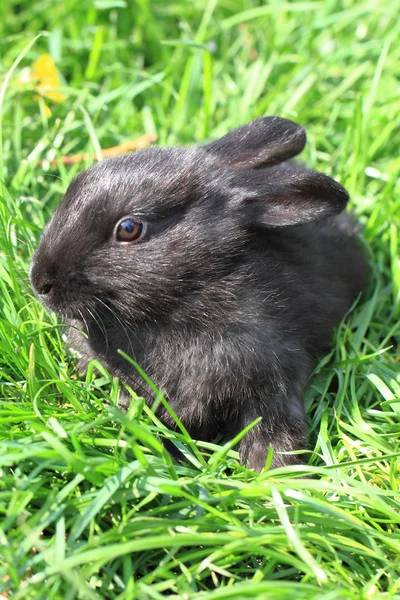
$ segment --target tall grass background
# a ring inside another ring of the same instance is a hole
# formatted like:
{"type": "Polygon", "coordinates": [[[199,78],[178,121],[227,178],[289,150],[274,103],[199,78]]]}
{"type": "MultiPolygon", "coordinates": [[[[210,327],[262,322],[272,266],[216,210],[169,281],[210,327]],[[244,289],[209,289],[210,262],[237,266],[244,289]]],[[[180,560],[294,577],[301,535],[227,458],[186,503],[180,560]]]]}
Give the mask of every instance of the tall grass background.
{"type": "Polygon", "coordinates": [[[396,3],[384,0],[338,1],[174,0],[63,0],[3,0],[0,9],[0,79],[3,85],[0,97],[0,469],[0,597],[28,600],[73,599],[157,600],[166,597],[173,599],[400,599],[399,424],[400,412],[399,337],[400,297],[399,226],[400,220],[400,22],[396,3]],[[332,351],[319,362],[304,394],[311,440],[304,467],[269,470],[257,475],[239,464],[233,444],[195,443],[184,434],[167,433],[144,402],[134,397],[127,415],[117,408],[120,384],[96,364],[81,378],[63,344],[63,326],[34,299],[28,280],[29,260],[43,228],[72,178],[104,149],[151,132],[158,136],[157,144],[191,144],[220,136],[231,128],[264,114],[286,116],[304,125],[309,135],[305,158],[313,167],[335,176],[351,193],[351,207],[360,219],[373,273],[369,293],[355,306],[338,329],[332,351]],[[26,80],[34,61],[49,52],[59,69],[61,101],[56,103],[26,80]],[[178,465],[166,453],[160,439],[170,436],[181,446],[188,460],[178,465]],[[73,166],[64,165],[60,156],[88,152],[88,160],[73,166]]]}

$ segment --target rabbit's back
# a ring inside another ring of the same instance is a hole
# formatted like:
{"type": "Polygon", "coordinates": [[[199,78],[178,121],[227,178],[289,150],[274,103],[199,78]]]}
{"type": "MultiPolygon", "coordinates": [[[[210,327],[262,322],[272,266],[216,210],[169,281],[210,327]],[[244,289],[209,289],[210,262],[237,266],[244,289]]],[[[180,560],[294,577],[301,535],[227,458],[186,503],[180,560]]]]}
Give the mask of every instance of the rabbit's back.
{"type": "MultiPolygon", "coordinates": [[[[369,268],[358,237],[359,226],[351,214],[341,214],[324,221],[286,228],[284,232],[278,231],[270,231],[267,239],[260,235],[258,242],[269,265],[275,255],[277,268],[282,270],[284,274],[280,278],[280,288],[287,301],[284,307],[287,322],[293,321],[303,333],[305,343],[317,353],[330,343],[334,326],[340,321],[367,285],[369,277],[369,268]]],[[[264,270],[265,276],[268,280],[268,270],[264,270]]]]}

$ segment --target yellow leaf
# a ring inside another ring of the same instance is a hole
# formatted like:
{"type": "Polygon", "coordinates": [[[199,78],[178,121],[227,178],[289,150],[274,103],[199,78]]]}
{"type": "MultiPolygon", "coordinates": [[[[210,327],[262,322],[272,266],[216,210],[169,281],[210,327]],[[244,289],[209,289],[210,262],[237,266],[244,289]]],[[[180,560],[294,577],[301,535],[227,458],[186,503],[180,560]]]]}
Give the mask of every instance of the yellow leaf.
{"type": "Polygon", "coordinates": [[[57,77],[57,69],[51,55],[47,53],[39,57],[33,64],[32,78],[40,79],[45,79],[49,76],[54,75],[57,77]]]}
{"type": "Polygon", "coordinates": [[[45,97],[54,102],[59,103],[65,101],[66,97],[60,92],[55,89],[60,87],[60,82],[58,72],[54,62],[50,54],[47,53],[38,58],[32,65],[33,68],[29,76],[31,80],[35,82],[34,84],[37,91],[41,96],[45,97]]]}
{"type": "Polygon", "coordinates": [[[39,93],[52,101],[57,103],[64,102],[66,98],[62,93],[54,90],[50,90],[45,87],[40,87],[42,88],[38,88],[39,93]]]}

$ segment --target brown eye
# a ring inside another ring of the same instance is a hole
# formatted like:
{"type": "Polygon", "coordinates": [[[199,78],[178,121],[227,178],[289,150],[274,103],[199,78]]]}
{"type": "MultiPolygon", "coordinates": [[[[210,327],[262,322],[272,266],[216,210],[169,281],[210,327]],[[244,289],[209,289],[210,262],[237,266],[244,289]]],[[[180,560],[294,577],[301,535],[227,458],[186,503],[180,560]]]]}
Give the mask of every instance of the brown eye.
{"type": "Polygon", "coordinates": [[[117,224],[115,232],[116,237],[117,241],[122,242],[131,242],[138,241],[143,238],[146,233],[147,229],[146,223],[131,217],[126,217],[117,224]]]}

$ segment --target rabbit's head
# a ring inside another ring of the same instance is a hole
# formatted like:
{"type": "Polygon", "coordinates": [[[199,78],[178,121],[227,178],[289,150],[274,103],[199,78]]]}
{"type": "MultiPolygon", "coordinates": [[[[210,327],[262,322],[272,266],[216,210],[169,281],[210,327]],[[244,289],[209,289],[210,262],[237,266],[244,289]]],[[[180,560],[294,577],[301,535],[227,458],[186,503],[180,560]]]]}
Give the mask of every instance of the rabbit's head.
{"type": "Polygon", "coordinates": [[[305,145],[305,131],[290,120],[274,117],[258,119],[229,133],[215,142],[192,149],[172,148],[144,150],[124,157],[105,160],[79,175],[71,184],[46,229],[34,257],[31,272],[32,284],[41,302],[64,317],[90,320],[94,312],[111,309],[127,322],[166,318],[181,302],[190,301],[191,293],[234,271],[237,265],[246,261],[249,248],[260,242],[260,236],[268,239],[268,230],[285,228],[325,218],[343,211],[348,199],[346,191],[331,178],[286,160],[298,154],[305,145]]]}

